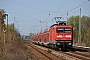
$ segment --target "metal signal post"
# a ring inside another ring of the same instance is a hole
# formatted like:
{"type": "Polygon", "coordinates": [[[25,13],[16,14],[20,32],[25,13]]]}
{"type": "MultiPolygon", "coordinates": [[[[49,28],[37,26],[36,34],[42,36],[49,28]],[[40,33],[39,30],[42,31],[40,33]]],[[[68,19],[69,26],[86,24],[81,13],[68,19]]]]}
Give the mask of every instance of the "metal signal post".
{"type": "Polygon", "coordinates": [[[79,33],[78,36],[79,34],[78,39],[78,43],[80,46],[81,42],[81,9],[80,7],[80,12],[79,23],[79,33]]]}
{"type": "Polygon", "coordinates": [[[7,42],[8,40],[8,14],[5,14],[6,17],[7,15],[7,30],[6,28],[7,36],[7,42]]]}

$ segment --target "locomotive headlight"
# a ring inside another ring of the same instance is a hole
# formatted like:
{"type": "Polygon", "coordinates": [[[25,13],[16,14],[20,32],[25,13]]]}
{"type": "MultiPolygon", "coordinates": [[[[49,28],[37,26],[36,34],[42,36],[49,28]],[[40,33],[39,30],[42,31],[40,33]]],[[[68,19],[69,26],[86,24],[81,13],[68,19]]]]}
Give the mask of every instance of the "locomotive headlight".
{"type": "Polygon", "coordinates": [[[60,36],[57,36],[57,38],[62,38],[62,35],[58,35],[60,36]]]}
{"type": "Polygon", "coordinates": [[[67,35],[64,37],[68,38],[71,38],[71,35],[67,35]]]}
{"type": "Polygon", "coordinates": [[[71,45],[71,43],[68,44],[71,45]]]}
{"type": "Polygon", "coordinates": [[[60,45],[60,43],[57,43],[57,45],[60,45]]]}

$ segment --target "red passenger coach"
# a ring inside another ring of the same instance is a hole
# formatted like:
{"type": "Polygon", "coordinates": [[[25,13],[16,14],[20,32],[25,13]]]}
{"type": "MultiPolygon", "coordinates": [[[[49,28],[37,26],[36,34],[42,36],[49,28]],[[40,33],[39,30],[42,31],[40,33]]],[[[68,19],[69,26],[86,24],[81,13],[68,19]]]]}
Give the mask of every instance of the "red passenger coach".
{"type": "Polygon", "coordinates": [[[49,43],[49,37],[50,39],[49,34],[49,29],[44,30],[44,34],[43,32],[44,38],[43,37],[44,40],[44,44],[46,47],[49,43]]]}
{"type": "Polygon", "coordinates": [[[32,42],[36,44],[36,36],[35,34],[32,38],[33,41],[32,42]]]}
{"type": "Polygon", "coordinates": [[[41,42],[41,33],[39,33],[38,36],[38,44],[42,43],[41,42]]]}

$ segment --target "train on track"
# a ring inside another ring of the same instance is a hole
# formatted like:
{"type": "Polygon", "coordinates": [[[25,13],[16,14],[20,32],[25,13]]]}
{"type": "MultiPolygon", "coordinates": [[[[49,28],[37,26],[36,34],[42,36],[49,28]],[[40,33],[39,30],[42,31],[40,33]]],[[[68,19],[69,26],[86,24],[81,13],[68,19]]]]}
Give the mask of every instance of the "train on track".
{"type": "Polygon", "coordinates": [[[58,21],[58,23],[56,24],[51,25],[53,26],[49,26],[51,27],[37,34],[32,37],[32,41],[33,43],[45,46],[53,48],[61,48],[62,50],[65,49],[71,49],[73,44],[73,27],[71,26],[66,25],[66,22],[64,21],[58,21]]]}

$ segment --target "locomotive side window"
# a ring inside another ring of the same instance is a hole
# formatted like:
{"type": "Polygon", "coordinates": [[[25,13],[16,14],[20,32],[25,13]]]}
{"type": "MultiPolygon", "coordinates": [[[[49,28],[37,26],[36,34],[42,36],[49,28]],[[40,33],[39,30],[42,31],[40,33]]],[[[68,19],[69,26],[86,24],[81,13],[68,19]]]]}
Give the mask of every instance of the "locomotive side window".
{"type": "Polygon", "coordinates": [[[62,28],[57,28],[56,32],[57,30],[57,33],[62,32],[65,30],[62,28]]]}
{"type": "Polygon", "coordinates": [[[70,28],[66,28],[65,27],[64,32],[71,32],[71,29],[70,28]]]}
{"type": "Polygon", "coordinates": [[[44,39],[44,42],[46,42],[46,39],[44,39]]]}

